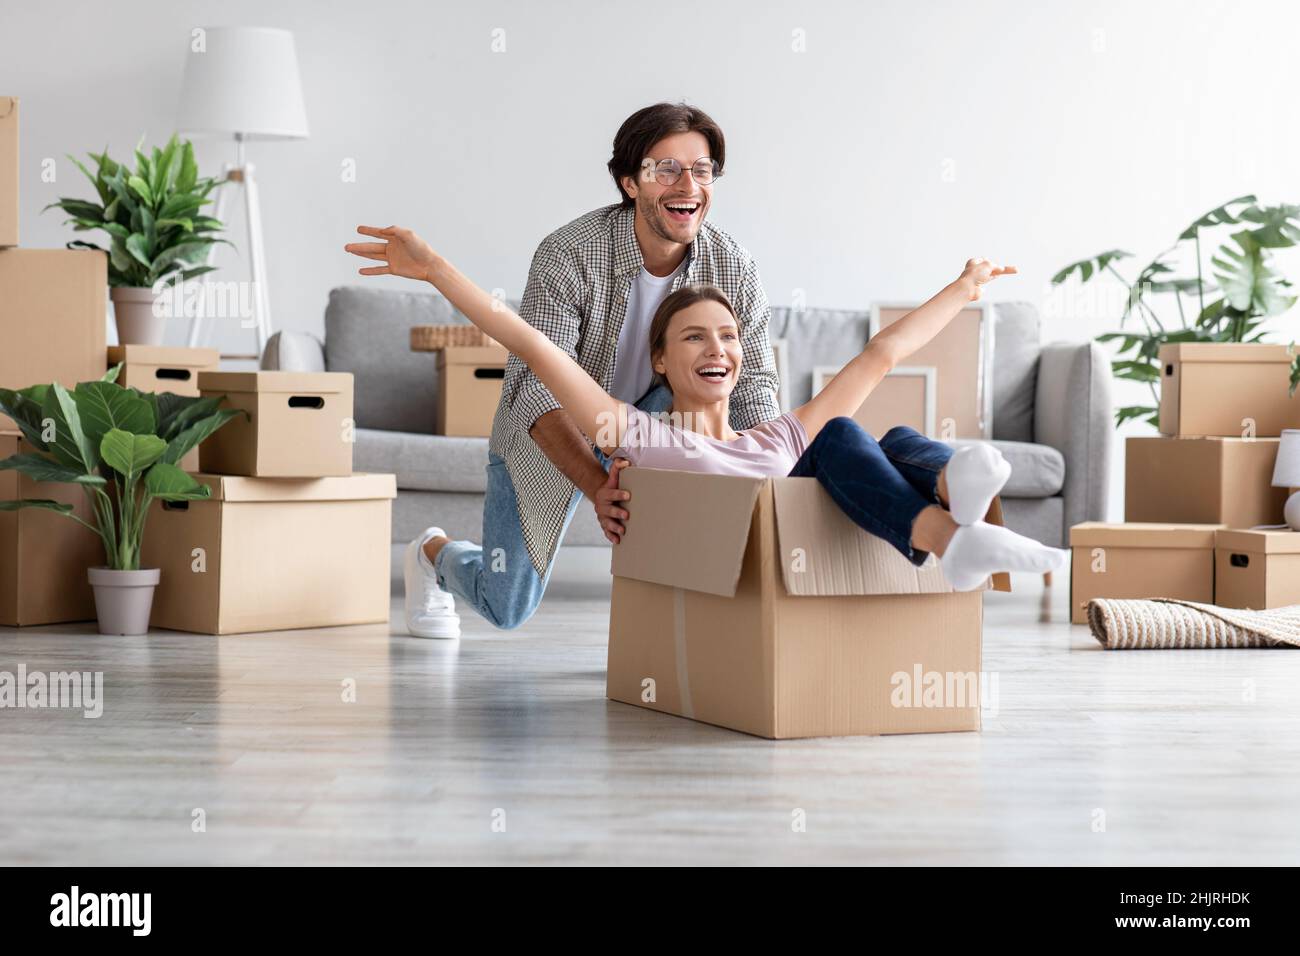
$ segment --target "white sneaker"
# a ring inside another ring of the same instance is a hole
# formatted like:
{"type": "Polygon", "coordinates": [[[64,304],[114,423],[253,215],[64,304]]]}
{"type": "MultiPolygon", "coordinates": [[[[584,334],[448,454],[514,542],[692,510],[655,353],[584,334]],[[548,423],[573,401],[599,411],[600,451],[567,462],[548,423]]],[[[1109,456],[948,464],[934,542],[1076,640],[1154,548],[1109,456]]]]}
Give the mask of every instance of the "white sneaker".
{"type": "Polygon", "coordinates": [[[423,551],[423,544],[432,537],[444,535],[442,528],[430,527],[409,544],[404,561],[406,626],[413,636],[428,638],[455,639],[460,636],[460,619],[456,613],[453,596],[439,587],[433,566],[423,551]]]}

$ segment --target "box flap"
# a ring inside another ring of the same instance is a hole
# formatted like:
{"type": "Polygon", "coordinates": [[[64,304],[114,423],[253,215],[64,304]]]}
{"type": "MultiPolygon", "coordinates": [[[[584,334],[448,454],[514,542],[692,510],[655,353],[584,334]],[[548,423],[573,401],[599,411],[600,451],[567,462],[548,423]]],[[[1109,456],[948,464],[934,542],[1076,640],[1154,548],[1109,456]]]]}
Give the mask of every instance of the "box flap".
{"type": "Polygon", "coordinates": [[[1215,548],[1228,551],[1256,553],[1300,553],[1300,533],[1286,529],[1261,530],[1221,530],[1216,533],[1215,548]]]}
{"type": "Polygon", "coordinates": [[[1176,361],[1183,363],[1195,362],[1236,363],[1290,363],[1292,358],[1288,345],[1260,343],[1175,343],[1161,346],[1159,350],[1159,362],[1164,363],[1176,361]]]}
{"type": "Polygon", "coordinates": [[[503,365],[508,360],[509,352],[504,346],[452,346],[437,351],[437,362],[442,365],[457,365],[488,366],[503,365]]]}
{"type": "Polygon", "coordinates": [[[291,393],[314,394],[335,393],[352,389],[352,373],[336,372],[236,371],[201,371],[198,375],[198,387],[201,392],[218,393],[291,393]]]}
{"type": "Polygon", "coordinates": [[[1226,527],[1221,524],[1195,524],[1139,522],[1120,523],[1084,522],[1070,528],[1070,547],[1203,548],[1214,548],[1216,530],[1226,527]]]}
{"type": "Polygon", "coordinates": [[[206,348],[172,347],[135,344],[108,346],[107,353],[107,365],[110,367],[121,362],[146,365],[182,368],[211,368],[218,365],[220,356],[218,349],[206,348]]]}
{"type": "Polygon", "coordinates": [[[784,585],[789,595],[860,595],[951,592],[936,558],[917,568],[886,541],[856,526],[823,490],[815,478],[786,478],[773,480],[778,543],[784,585]]]}
{"type": "Polygon", "coordinates": [[[393,498],[397,495],[395,475],[379,473],[355,473],[349,476],[310,478],[267,478],[195,473],[194,478],[212,488],[212,499],[230,502],[352,500],[393,498]]]}
{"type": "Polygon", "coordinates": [[[682,471],[629,467],[620,472],[620,486],[631,493],[623,538],[612,550],[611,572],[617,576],[729,597],[735,594],[758,492],[766,479],[692,473],[682,471]]]}

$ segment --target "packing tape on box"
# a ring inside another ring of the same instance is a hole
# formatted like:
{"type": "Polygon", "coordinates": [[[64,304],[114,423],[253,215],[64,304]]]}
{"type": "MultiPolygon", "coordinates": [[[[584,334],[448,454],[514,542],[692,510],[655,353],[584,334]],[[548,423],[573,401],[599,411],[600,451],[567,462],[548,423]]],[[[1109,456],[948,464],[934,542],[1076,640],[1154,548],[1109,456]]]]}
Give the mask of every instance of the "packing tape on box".
{"type": "Polygon", "coordinates": [[[673,587],[675,656],[681,716],[694,719],[694,714],[691,696],[687,661],[686,640],[686,596],[683,588],[673,587]]]}

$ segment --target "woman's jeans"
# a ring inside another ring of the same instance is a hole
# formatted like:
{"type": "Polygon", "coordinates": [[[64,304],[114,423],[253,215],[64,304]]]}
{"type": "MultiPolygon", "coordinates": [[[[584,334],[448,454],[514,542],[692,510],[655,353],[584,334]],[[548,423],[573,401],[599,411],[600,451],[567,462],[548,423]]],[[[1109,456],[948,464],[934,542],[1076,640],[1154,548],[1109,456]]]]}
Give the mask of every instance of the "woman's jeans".
{"type": "Polygon", "coordinates": [[[927,559],[930,553],[911,546],[912,527],[921,510],[938,502],[937,479],[953,453],[951,446],[926,438],[909,426],[895,426],[878,441],[851,418],[838,417],[827,422],[797,462],[789,477],[815,477],[843,512],[860,527],[890,543],[917,566],[927,559]]]}

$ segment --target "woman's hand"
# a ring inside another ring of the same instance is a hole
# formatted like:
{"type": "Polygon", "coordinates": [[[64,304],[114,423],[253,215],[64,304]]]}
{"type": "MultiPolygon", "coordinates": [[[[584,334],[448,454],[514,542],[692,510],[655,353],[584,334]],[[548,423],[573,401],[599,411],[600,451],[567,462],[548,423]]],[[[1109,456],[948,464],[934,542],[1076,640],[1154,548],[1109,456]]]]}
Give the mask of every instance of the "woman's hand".
{"type": "Polygon", "coordinates": [[[980,300],[981,294],[981,288],[997,276],[1017,273],[1016,266],[999,266],[982,257],[968,260],[958,282],[966,290],[970,301],[980,300]]]}
{"type": "Polygon", "coordinates": [[[352,243],[345,245],[344,250],[366,259],[377,260],[385,264],[381,266],[360,268],[359,275],[394,275],[419,280],[427,280],[430,267],[438,260],[437,254],[427,243],[410,229],[394,226],[383,228],[367,226],[357,226],[358,233],[386,240],[382,242],[352,243]]]}

